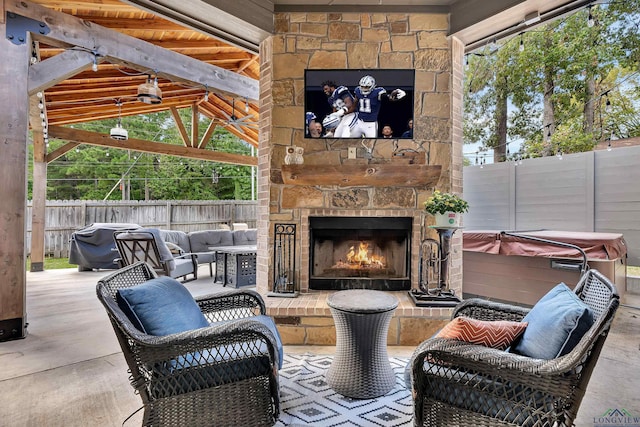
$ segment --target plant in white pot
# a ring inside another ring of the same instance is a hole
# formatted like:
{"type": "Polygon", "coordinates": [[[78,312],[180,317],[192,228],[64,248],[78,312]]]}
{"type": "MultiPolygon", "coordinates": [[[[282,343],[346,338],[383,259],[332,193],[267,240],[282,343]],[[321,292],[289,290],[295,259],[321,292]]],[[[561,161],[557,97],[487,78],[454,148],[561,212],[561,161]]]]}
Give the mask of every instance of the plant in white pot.
{"type": "Polygon", "coordinates": [[[436,226],[449,227],[456,227],[460,226],[461,214],[467,212],[469,207],[468,202],[453,193],[443,193],[437,190],[436,189],[424,204],[425,209],[427,213],[435,216],[436,226]]]}

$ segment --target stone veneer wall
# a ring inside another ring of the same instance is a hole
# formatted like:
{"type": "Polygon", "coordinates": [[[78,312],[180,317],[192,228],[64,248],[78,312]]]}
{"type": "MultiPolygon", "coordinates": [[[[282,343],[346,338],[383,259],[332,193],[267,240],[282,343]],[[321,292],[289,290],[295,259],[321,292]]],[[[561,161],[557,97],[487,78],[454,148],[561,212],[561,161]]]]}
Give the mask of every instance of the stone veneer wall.
{"type": "MultiPolygon", "coordinates": [[[[437,238],[435,231],[426,228],[433,218],[424,214],[422,204],[434,189],[421,187],[349,187],[284,185],[280,172],[287,146],[295,145],[304,147],[304,165],[334,165],[346,162],[348,146],[360,147],[359,141],[331,139],[304,140],[304,69],[373,69],[380,68],[415,69],[414,140],[397,139],[397,149],[411,149],[426,152],[427,164],[442,166],[442,175],[436,188],[445,191],[462,192],[462,68],[463,46],[454,39],[447,38],[448,16],[443,14],[282,13],[276,14],[275,34],[261,44],[260,143],[258,153],[258,229],[257,290],[262,293],[271,290],[274,223],[292,223],[297,225],[298,239],[296,288],[305,293],[308,289],[308,226],[306,219],[309,215],[370,216],[409,216],[414,218],[414,233],[412,239],[412,284],[417,284],[418,247],[420,239],[428,237],[437,238]]],[[[453,242],[449,285],[461,295],[461,236],[456,232],[453,242]]],[[[377,143],[372,156],[377,159],[391,159],[394,145],[377,143]]]]}

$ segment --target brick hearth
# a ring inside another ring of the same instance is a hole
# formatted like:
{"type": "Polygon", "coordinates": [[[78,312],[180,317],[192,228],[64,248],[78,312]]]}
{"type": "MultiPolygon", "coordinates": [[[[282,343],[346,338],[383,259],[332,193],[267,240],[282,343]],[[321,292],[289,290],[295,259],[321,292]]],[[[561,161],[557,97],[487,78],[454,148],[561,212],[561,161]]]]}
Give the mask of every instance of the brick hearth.
{"type": "MultiPolygon", "coordinates": [[[[295,298],[265,297],[268,314],[274,317],[279,331],[285,345],[335,345],[335,329],[330,310],[326,303],[326,299],[332,291],[311,291],[310,293],[300,294],[295,298]]],[[[399,299],[399,305],[395,312],[390,324],[387,341],[388,345],[414,346],[430,337],[448,321],[451,315],[451,308],[416,307],[406,291],[399,292],[388,292],[399,299]]]]}

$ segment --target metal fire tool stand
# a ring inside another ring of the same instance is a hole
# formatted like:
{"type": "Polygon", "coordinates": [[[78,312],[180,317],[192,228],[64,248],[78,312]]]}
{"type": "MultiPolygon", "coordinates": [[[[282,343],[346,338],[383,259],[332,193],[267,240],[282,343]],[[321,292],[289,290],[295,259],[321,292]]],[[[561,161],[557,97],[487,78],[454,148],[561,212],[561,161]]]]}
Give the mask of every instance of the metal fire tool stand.
{"type": "Polygon", "coordinates": [[[449,257],[451,246],[451,239],[456,230],[463,227],[454,227],[428,226],[438,231],[439,241],[429,238],[422,241],[420,249],[419,280],[419,289],[412,289],[409,294],[417,307],[453,307],[462,301],[448,286],[449,270],[449,257]]]}

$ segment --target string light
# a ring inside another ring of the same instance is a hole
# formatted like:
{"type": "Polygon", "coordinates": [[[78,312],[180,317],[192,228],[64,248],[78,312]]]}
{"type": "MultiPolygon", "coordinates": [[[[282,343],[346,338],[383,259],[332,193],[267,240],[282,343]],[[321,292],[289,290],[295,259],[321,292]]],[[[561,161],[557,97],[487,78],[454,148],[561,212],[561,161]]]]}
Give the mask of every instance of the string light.
{"type": "Polygon", "coordinates": [[[93,73],[98,71],[97,54],[94,54],[92,68],[93,73]]]}
{"type": "Polygon", "coordinates": [[[592,6],[589,6],[588,9],[588,15],[587,24],[590,28],[594,26],[595,25],[595,21],[593,16],[592,13],[592,6]]]}
{"type": "Polygon", "coordinates": [[[524,33],[520,33],[520,34],[519,51],[522,52],[524,51],[524,47],[523,36],[524,33]]]}

